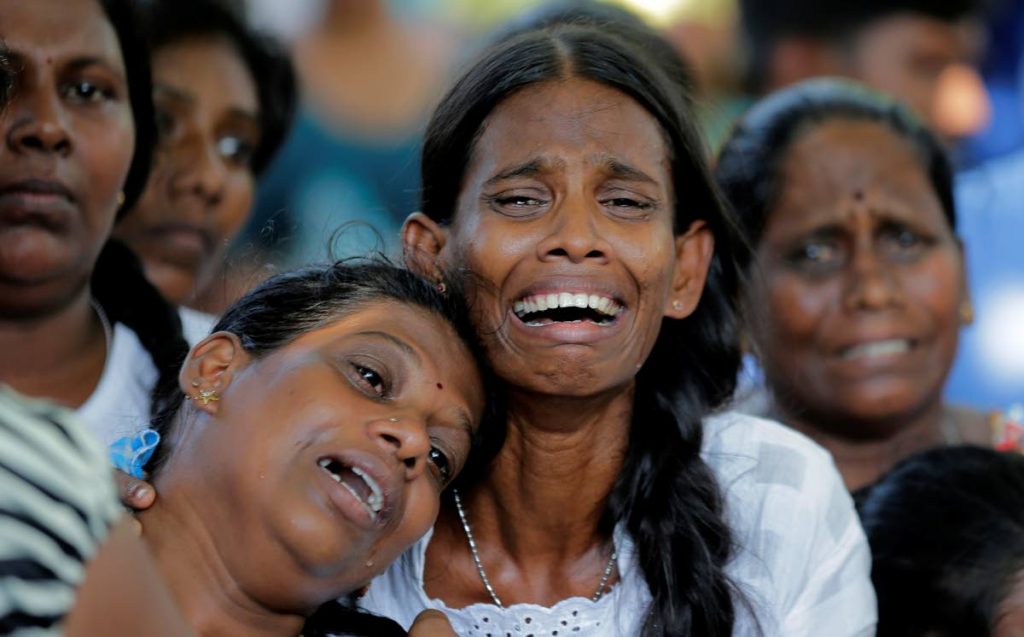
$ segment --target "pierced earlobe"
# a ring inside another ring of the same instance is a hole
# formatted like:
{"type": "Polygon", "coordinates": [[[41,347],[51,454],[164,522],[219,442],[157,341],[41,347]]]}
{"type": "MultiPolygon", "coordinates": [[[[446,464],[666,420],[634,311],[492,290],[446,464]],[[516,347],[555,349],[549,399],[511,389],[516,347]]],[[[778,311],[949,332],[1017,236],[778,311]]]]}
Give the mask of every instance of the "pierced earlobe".
{"type": "Polygon", "coordinates": [[[673,309],[677,311],[681,311],[683,308],[683,302],[677,299],[673,300],[671,304],[673,309]]]}
{"type": "Polygon", "coordinates": [[[199,391],[196,396],[186,395],[186,399],[197,402],[201,402],[203,406],[207,406],[212,402],[216,402],[220,400],[220,394],[215,390],[208,390],[204,389],[199,391]]]}
{"type": "Polygon", "coordinates": [[[970,300],[966,300],[961,303],[959,309],[960,321],[963,326],[969,326],[973,324],[975,318],[973,305],[970,300]]]}

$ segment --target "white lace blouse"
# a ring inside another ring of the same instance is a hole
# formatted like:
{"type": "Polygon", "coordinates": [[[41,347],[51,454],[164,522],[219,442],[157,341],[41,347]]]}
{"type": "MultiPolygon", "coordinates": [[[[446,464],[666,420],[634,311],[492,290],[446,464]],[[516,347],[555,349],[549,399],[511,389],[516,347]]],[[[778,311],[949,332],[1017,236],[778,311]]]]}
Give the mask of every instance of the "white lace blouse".
{"type": "MultiPolygon", "coordinates": [[[[754,616],[739,607],[733,636],[796,637],[868,637],[875,634],[876,604],[870,581],[870,554],[850,498],[829,455],[805,437],[774,422],[731,412],[707,419],[702,456],[714,472],[726,496],[727,516],[739,549],[726,569],[752,607],[754,616]]],[[[360,605],[369,611],[392,618],[408,628],[417,613],[429,607],[445,611],[459,635],[500,637],[612,635],[638,635],[651,597],[635,559],[634,546],[621,526],[615,533],[620,581],[596,603],[586,598],[570,598],[550,607],[522,603],[503,609],[487,603],[454,609],[426,595],[423,585],[424,558],[431,535],[422,539],[373,583],[360,605]]]]}

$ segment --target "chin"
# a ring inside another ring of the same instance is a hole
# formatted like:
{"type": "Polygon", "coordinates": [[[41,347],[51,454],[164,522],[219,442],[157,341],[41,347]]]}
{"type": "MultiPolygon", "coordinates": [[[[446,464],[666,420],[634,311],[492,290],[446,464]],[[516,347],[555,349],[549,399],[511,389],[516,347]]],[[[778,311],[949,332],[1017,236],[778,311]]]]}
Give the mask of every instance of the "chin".
{"type": "Polygon", "coordinates": [[[921,394],[893,393],[872,393],[860,396],[854,395],[834,403],[836,410],[845,414],[843,419],[862,423],[858,428],[875,436],[895,434],[903,428],[907,422],[915,417],[927,406],[928,402],[921,394]]]}
{"type": "Polygon", "coordinates": [[[160,263],[144,260],[144,264],[146,276],[167,300],[174,305],[182,305],[194,296],[196,279],[193,275],[175,267],[160,263]]]}

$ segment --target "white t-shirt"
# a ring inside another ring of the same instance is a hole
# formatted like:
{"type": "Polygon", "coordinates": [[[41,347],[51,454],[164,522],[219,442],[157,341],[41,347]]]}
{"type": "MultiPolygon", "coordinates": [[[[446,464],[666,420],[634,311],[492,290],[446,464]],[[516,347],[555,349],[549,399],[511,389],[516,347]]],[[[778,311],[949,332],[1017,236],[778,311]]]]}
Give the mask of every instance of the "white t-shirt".
{"type": "MultiPolygon", "coordinates": [[[[157,371],[149,353],[141,343],[134,331],[119,322],[113,325],[113,338],[100,380],[91,396],[77,410],[77,415],[105,446],[124,436],[132,435],[147,427],[150,419],[150,393],[157,379],[157,371]]],[[[206,336],[215,322],[216,318],[185,308],[178,311],[182,321],[184,337],[191,345],[206,336]]]]}
{"type": "MultiPolygon", "coordinates": [[[[877,616],[875,596],[870,580],[870,552],[851,499],[828,453],[803,436],[774,422],[731,412],[706,419],[702,456],[713,471],[726,498],[727,517],[738,548],[726,571],[752,605],[764,637],[868,637],[874,635],[877,616]]],[[[388,617],[408,627],[418,612],[429,607],[445,611],[459,635],[633,635],[637,635],[651,596],[635,559],[633,544],[620,526],[615,532],[620,582],[596,603],[586,598],[569,598],[550,608],[522,603],[503,609],[486,603],[453,610],[426,595],[423,586],[423,567],[429,534],[401,557],[373,583],[360,605],[367,610],[388,617]]],[[[757,636],[755,622],[738,604],[734,636],[757,636]]]]}

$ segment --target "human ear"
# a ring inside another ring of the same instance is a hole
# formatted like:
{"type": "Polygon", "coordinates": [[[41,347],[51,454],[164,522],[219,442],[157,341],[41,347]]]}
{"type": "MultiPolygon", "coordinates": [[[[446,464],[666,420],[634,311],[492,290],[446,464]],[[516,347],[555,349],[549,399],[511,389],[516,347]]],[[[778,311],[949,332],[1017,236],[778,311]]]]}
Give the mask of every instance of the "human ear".
{"type": "Polygon", "coordinates": [[[193,347],[189,353],[179,375],[179,386],[185,394],[199,409],[216,414],[221,396],[230,384],[234,373],[246,364],[250,359],[237,336],[231,332],[220,331],[208,336],[193,347]]]}
{"type": "Polygon", "coordinates": [[[701,298],[714,250],[714,236],[703,220],[698,220],[691,223],[686,232],[675,237],[675,262],[671,292],[666,302],[665,317],[681,320],[692,314],[701,298]]]}
{"type": "Polygon", "coordinates": [[[961,239],[957,236],[957,244],[960,263],[959,271],[960,277],[960,303],[958,309],[960,322],[961,326],[969,326],[973,324],[974,320],[974,309],[970,287],[968,279],[966,263],[966,247],[961,239]]]}
{"type": "Polygon", "coordinates": [[[435,279],[439,270],[438,259],[447,241],[447,229],[442,226],[421,212],[414,212],[404,222],[401,233],[404,259],[407,268],[423,277],[435,279]]]}

